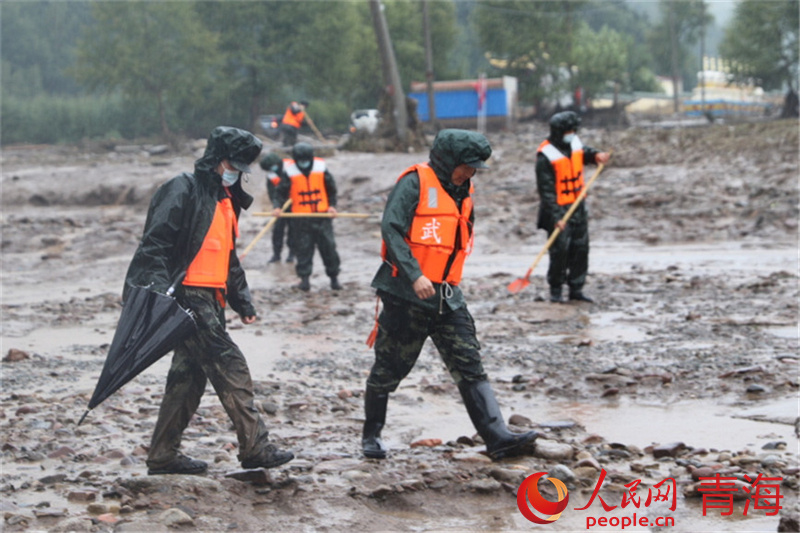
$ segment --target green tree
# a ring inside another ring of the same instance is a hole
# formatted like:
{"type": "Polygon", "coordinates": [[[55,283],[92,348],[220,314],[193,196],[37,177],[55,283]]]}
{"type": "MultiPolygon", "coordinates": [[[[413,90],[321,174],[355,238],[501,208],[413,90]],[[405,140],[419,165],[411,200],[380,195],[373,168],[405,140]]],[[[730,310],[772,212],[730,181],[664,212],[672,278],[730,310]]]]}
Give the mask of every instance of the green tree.
{"type": "Polygon", "coordinates": [[[798,0],[743,0],[736,8],[734,17],[726,31],[720,47],[720,55],[730,62],[732,73],[738,81],[757,79],[765,89],[779,89],[785,84],[791,89],[798,90],[798,33],[800,29],[800,6],[798,0]]]}
{"type": "Polygon", "coordinates": [[[306,99],[313,101],[309,113],[315,117],[315,122],[346,121],[353,103],[364,96],[364,86],[380,88],[374,40],[365,6],[355,2],[291,2],[270,0],[257,2],[197,2],[197,8],[206,26],[220,32],[220,50],[224,57],[221,73],[225,78],[228,91],[219,108],[228,116],[240,117],[254,127],[260,114],[264,112],[281,113],[291,100],[306,99]]]}
{"type": "Polygon", "coordinates": [[[570,79],[573,55],[572,51],[580,21],[580,10],[587,2],[564,0],[546,2],[489,0],[479,3],[473,14],[481,45],[491,59],[492,65],[501,73],[519,78],[521,99],[534,102],[542,110],[545,98],[574,89],[574,82],[570,79]]]}
{"type": "Polygon", "coordinates": [[[118,90],[130,99],[150,101],[157,108],[162,135],[167,139],[172,135],[167,121],[171,110],[201,102],[212,90],[219,66],[216,34],[204,27],[192,3],[178,2],[97,2],[92,4],[92,14],[96,23],[80,38],[75,72],[77,79],[92,89],[102,89],[112,92],[118,90]]]}
{"type": "Polygon", "coordinates": [[[604,27],[614,31],[620,36],[624,36],[625,48],[625,56],[627,60],[625,82],[621,88],[625,91],[656,91],[661,90],[655,78],[653,55],[649,48],[647,39],[652,27],[645,14],[632,9],[630,2],[623,0],[595,0],[585,6],[583,13],[584,19],[595,32],[602,31],[604,27]]]}
{"type": "Polygon", "coordinates": [[[65,68],[73,63],[77,36],[89,19],[88,3],[80,2],[35,1],[0,1],[0,49],[2,53],[2,74],[0,78],[4,96],[35,97],[42,93],[53,95],[72,95],[80,93],[80,87],[65,72],[65,68]]]}
{"type": "MultiPolygon", "coordinates": [[[[424,81],[426,68],[421,3],[401,0],[383,1],[386,11],[386,17],[402,79],[406,88],[413,81],[424,81]]],[[[433,58],[433,69],[439,79],[447,79],[456,74],[448,63],[448,55],[456,41],[456,15],[455,6],[452,1],[429,2],[429,12],[433,58]]]]}
{"type": "Polygon", "coordinates": [[[621,87],[627,89],[629,81],[627,52],[630,46],[630,39],[605,26],[598,32],[592,31],[587,25],[583,25],[578,33],[579,37],[573,50],[574,56],[573,62],[576,66],[575,82],[582,87],[586,96],[591,96],[605,90],[608,83],[613,83],[615,97],[621,87]]]}
{"type": "Polygon", "coordinates": [[[701,68],[698,56],[691,53],[691,46],[697,43],[701,36],[703,29],[714,19],[708,12],[706,2],[702,0],[660,0],[659,6],[662,18],[661,22],[654,27],[649,39],[658,70],[662,74],[669,73],[675,87],[674,96],[674,108],[678,111],[678,82],[682,79],[686,88],[693,86],[696,81],[696,74],[701,68]]]}

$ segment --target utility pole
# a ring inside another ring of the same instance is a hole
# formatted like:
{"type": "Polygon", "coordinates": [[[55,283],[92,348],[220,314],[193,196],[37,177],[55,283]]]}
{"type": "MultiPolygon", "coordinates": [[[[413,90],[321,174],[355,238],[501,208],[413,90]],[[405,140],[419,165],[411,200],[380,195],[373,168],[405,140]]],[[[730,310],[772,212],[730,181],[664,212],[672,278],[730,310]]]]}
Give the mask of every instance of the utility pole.
{"type": "Polygon", "coordinates": [[[678,75],[678,49],[677,36],[675,8],[674,4],[671,0],[669,3],[669,27],[671,54],[672,86],[673,84],[673,101],[674,113],[679,113],[679,98],[678,75]]]}
{"type": "Polygon", "coordinates": [[[705,93],[706,85],[705,57],[705,24],[701,27],[700,50],[700,64],[701,104],[701,112],[704,116],[706,112],[706,97],[705,93]]]}
{"type": "Polygon", "coordinates": [[[381,57],[381,61],[385,87],[393,102],[393,113],[398,141],[404,146],[408,145],[407,132],[407,113],[404,94],[390,36],[383,11],[383,6],[379,0],[370,0],[370,6],[377,42],[381,57]]]}
{"type": "Polygon", "coordinates": [[[429,117],[430,123],[434,128],[435,132],[438,132],[440,128],[437,120],[435,102],[435,93],[433,85],[434,78],[433,65],[433,59],[428,6],[428,0],[422,0],[423,27],[426,59],[426,84],[429,112],[429,117]]]}

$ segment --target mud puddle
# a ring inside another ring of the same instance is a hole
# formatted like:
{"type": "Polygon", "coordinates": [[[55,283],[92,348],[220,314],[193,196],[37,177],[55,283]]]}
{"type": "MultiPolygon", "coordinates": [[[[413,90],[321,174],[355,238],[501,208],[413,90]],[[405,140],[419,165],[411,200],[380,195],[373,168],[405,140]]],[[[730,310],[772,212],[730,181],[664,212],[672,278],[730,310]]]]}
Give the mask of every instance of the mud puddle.
{"type": "Polygon", "coordinates": [[[791,425],[743,418],[760,413],[772,413],[770,420],[783,419],[792,421],[798,416],[797,400],[790,398],[780,400],[761,406],[753,412],[748,409],[735,406],[720,405],[720,399],[682,401],[667,405],[638,403],[625,397],[605,404],[576,402],[542,402],[539,412],[545,420],[561,419],[572,420],[584,426],[588,432],[602,435],[610,442],[618,442],[643,448],[656,443],[662,444],[679,441],[695,448],[736,451],[746,448],[760,449],[767,443],[779,441],[784,442],[787,450],[798,449],[798,440],[791,425]]]}
{"type": "MultiPolygon", "coordinates": [[[[623,274],[635,267],[651,270],[663,270],[668,268],[685,270],[694,274],[718,275],[732,272],[752,274],[765,274],[782,270],[796,272],[798,267],[797,244],[790,242],[767,247],[740,242],[692,243],[649,245],[635,242],[625,243],[615,243],[598,241],[591,244],[590,273],[623,274]]],[[[489,276],[498,272],[499,264],[507,272],[519,277],[523,277],[544,244],[544,240],[533,247],[526,245],[511,253],[473,254],[465,267],[471,276],[489,276]]],[[[532,280],[539,278],[538,282],[543,288],[546,284],[545,278],[548,266],[548,259],[545,255],[536,268],[532,280]]]]}

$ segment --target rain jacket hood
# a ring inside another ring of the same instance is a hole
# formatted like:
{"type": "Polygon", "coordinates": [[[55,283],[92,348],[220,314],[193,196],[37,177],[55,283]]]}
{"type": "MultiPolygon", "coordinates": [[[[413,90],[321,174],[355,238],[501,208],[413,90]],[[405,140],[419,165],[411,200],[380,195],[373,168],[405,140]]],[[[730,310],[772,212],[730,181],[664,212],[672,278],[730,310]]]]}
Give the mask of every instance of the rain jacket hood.
{"type": "Polygon", "coordinates": [[[491,156],[492,150],[488,141],[484,135],[473,131],[457,129],[444,129],[439,132],[435,138],[429,156],[430,164],[446,191],[456,199],[462,199],[468,197],[471,179],[459,186],[455,185],[451,180],[452,173],[459,165],[473,162],[478,160],[485,161],[491,156]]]}
{"type": "Polygon", "coordinates": [[[262,142],[250,132],[232,127],[220,126],[211,131],[203,156],[195,162],[195,167],[213,171],[224,159],[228,159],[229,163],[237,170],[250,173],[249,165],[256,160],[262,149],[262,142]]]}

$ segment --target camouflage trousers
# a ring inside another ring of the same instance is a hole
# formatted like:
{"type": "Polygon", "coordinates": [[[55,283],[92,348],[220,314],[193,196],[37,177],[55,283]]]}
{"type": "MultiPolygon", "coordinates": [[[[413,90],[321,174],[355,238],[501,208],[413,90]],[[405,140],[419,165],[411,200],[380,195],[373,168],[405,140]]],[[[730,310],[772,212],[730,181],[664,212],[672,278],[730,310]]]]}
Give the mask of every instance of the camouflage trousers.
{"type": "Polygon", "coordinates": [[[290,220],[286,218],[278,218],[274,224],[272,234],[272,246],[273,254],[279,257],[282,252],[284,240],[284,235],[286,235],[286,244],[291,256],[292,253],[293,245],[290,220]]]}
{"type": "Polygon", "coordinates": [[[333,230],[332,219],[295,219],[290,222],[290,233],[292,241],[291,247],[296,257],[296,274],[300,277],[310,276],[313,268],[313,259],[315,248],[319,251],[326,273],[330,277],[338,276],[340,269],[340,258],[337,251],[333,230]]]}
{"type": "Polygon", "coordinates": [[[367,381],[367,387],[378,393],[389,393],[395,391],[401,382],[409,373],[417,361],[424,343],[429,336],[432,340],[456,385],[463,380],[470,382],[486,380],[487,376],[483,369],[474,321],[466,306],[440,314],[435,310],[428,310],[381,292],[383,309],[379,317],[379,328],[374,347],[375,361],[367,381]]]}
{"type": "Polygon", "coordinates": [[[252,379],[244,356],[225,330],[224,309],[216,299],[214,289],[184,287],[181,304],[194,311],[198,325],[198,331],[175,349],[147,461],[148,468],[157,468],[165,465],[176,458],[180,446],[182,434],[198,407],[205,390],[207,381],[211,383],[235,428],[239,444],[239,461],[257,454],[268,443],[268,431],[253,403],[254,398],[252,379]]]}
{"type": "MultiPolygon", "coordinates": [[[[585,284],[588,267],[589,243],[588,222],[585,218],[581,220],[570,220],[564,232],[560,233],[549,249],[550,264],[548,269],[547,278],[548,283],[551,287],[560,288],[566,282],[571,292],[580,292],[585,284]]],[[[552,230],[548,232],[548,236],[552,234],[552,230]]]]}

